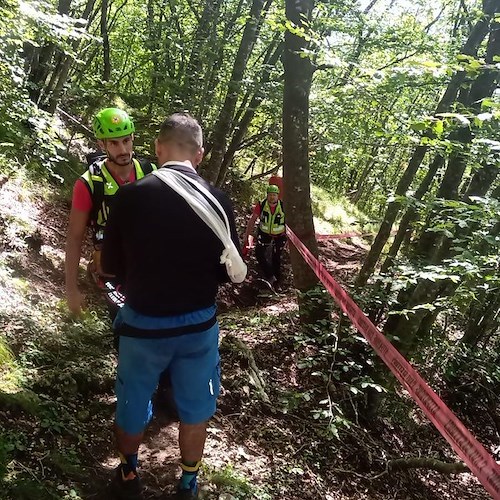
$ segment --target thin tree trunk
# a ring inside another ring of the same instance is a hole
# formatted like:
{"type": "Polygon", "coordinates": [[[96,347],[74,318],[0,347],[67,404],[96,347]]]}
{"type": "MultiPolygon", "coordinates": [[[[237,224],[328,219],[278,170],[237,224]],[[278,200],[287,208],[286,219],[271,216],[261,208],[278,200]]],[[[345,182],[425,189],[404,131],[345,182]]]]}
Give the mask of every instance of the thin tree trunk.
{"type": "Polygon", "coordinates": [[[468,319],[465,331],[459,343],[469,348],[475,348],[484,338],[488,338],[490,334],[497,331],[500,324],[500,290],[497,288],[483,294],[478,302],[475,301],[470,307],[468,319]]]}
{"type": "Polygon", "coordinates": [[[148,35],[147,46],[151,55],[151,59],[153,66],[153,70],[151,75],[151,79],[149,93],[147,116],[151,116],[158,89],[158,77],[160,72],[159,65],[159,49],[158,45],[159,35],[155,29],[155,23],[154,0],[147,0],[147,25],[148,35]]]}
{"type": "Polygon", "coordinates": [[[259,32],[263,19],[263,14],[269,7],[272,0],[253,0],[248,20],[247,20],[233,68],[225,100],[218,119],[214,129],[214,133],[212,137],[212,146],[210,158],[202,170],[205,178],[212,183],[216,183],[219,174],[222,161],[227,148],[227,135],[230,129],[234,114],[246,66],[259,32]]]}
{"type": "MultiPolygon", "coordinates": [[[[385,215],[375,239],[365,260],[356,280],[356,286],[361,287],[365,285],[368,279],[373,272],[384,247],[390,235],[394,223],[399,213],[401,202],[396,200],[389,203],[385,215]]],[[[413,179],[427,151],[427,146],[418,146],[413,155],[403,175],[399,181],[395,191],[396,196],[404,196],[413,179]]]]}
{"type": "Polygon", "coordinates": [[[269,81],[270,75],[283,51],[284,44],[280,43],[270,55],[270,57],[265,59],[263,64],[264,68],[262,76],[256,88],[255,93],[242,118],[237,125],[230,144],[224,156],[217,181],[217,185],[222,185],[225,179],[229,165],[230,165],[248,129],[255,114],[265,95],[262,90],[267,82],[269,81]]]}
{"type": "MultiPolygon", "coordinates": [[[[54,43],[50,42],[45,45],[36,49],[35,48],[35,53],[32,57],[32,62],[28,79],[31,83],[30,87],[29,96],[32,101],[38,104],[40,101],[44,90],[45,84],[52,68],[52,59],[55,52],[56,46],[54,43]]],[[[58,13],[61,15],[67,15],[69,12],[72,0],[59,0],[58,5],[58,13]]]]}
{"type": "MultiPolygon", "coordinates": [[[[45,98],[48,102],[47,107],[48,112],[53,114],[58,106],[64,86],[67,82],[69,73],[74,62],[74,59],[67,55],[63,55],[61,63],[58,66],[58,71],[54,71],[55,82],[53,88],[49,88],[45,98]]],[[[88,19],[97,0],[87,0],[83,13],[79,16],[83,19],[88,19]]],[[[72,48],[75,53],[77,51],[81,41],[78,39],[72,42],[72,48]]]]}
{"type": "Polygon", "coordinates": [[[110,49],[107,24],[108,10],[108,0],[102,0],[101,11],[101,18],[100,29],[101,35],[103,42],[103,70],[102,77],[103,81],[107,82],[110,80],[111,74],[110,49]]]}
{"type": "Polygon", "coordinates": [[[352,203],[357,204],[360,200],[362,196],[363,192],[362,186],[363,187],[372,169],[376,162],[377,154],[379,147],[377,146],[373,146],[368,156],[367,162],[360,175],[356,181],[356,186],[352,189],[353,193],[351,199],[352,203]]]}
{"type": "MultiPolygon", "coordinates": [[[[214,106],[216,102],[213,97],[219,85],[219,78],[220,72],[225,56],[225,41],[231,39],[236,35],[235,31],[237,24],[237,20],[241,17],[241,12],[245,4],[244,0],[239,0],[236,8],[228,20],[225,24],[223,33],[220,39],[223,42],[219,44],[218,52],[214,50],[210,51],[210,57],[207,62],[207,70],[208,76],[203,79],[203,84],[200,94],[197,98],[196,111],[197,109],[197,115],[200,119],[204,119],[209,113],[210,108],[214,106]]],[[[212,41],[211,46],[215,48],[217,32],[211,34],[212,41]]],[[[212,140],[209,137],[206,150],[207,155],[211,150],[212,140]]]]}
{"type": "MultiPolygon", "coordinates": [[[[283,58],[285,75],[283,109],[283,152],[284,174],[284,197],[287,224],[314,255],[318,256],[318,249],[315,237],[310,194],[309,143],[308,127],[309,119],[309,97],[313,72],[313,68],[309,57],[300,57],[308,47],[308,41],[288,30],[285,33],[285,47],[283,58]]],[[[301,319],[304,324],[312,324],[319,319],[328,317],[328,308],[325,302],[316,302],[303,294],[314,289],[318,284],[318,279],[294,247],[290,244],[290,252],[295,286],[299,291],[299,308],[301,319]]],[[[310,19],[314,2],[310,0],[286,0],[286,16],[293,26],[306,29],[307,23],[310,19]]]]}
{"type": "MultiPolygon", "coordinates": [[[[411,232],[410,225],[416,220],[417,212],[418,214],[416,207],[412,206],[408,208],[399,225],[397,233],[391,246],[386,259],[381,268],[381,272],[385,273],[390,269],[399,250],[403,242],[411,237],[411,232]]],[[[444,164],[444,158],[440,155],[436,155],[419,187],[416,192],[414,198],[417,200],[421,200],[423,196],[427,193],[438,170],[444,164]]]]}
{"type": "Polygon", "coordinates": [[[195,32],[195,36],[188,61],[183,86],[181,92],[181,98],[186,105],[198,96],[201,82],[200,73],[200,68],[209,68],[206,64],[207,45],[210,37],[213,31],[216,27],[220,12],[221,0],[206,0],[203,7],[203,11],[198,22],[198,28],[195,32]]]}

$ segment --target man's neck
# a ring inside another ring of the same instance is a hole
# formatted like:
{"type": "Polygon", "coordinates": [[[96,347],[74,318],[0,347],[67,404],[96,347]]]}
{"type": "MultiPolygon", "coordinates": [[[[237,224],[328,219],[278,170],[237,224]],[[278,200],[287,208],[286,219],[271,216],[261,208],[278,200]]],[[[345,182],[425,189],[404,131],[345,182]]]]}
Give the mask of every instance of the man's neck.
{"type": "Polygon", "coordinates": [[[169,159],[159,163],[162,167],[172,165],[181,165],[186,166],[193,169],[196,172],[196,168],[193,164],[191,160],[175,160],[169,159]]]}
{"type": "Polygon", "coordinates": [[[128,180],[131,172],[134,167],[132,160],[128,165],[122,166],[124,165],[118,165],[108,159],[106,161],[106,166],[111,173],[116,177],[118,177],[124,180],[128,180]]]}

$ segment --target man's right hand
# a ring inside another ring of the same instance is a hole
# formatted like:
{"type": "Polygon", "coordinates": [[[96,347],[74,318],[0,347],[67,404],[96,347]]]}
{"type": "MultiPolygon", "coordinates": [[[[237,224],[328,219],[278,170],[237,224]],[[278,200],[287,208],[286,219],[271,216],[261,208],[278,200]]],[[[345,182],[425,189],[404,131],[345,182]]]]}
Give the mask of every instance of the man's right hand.
{"type": "Polygon", "coordinates": [[[254,245],[254,239],[253,235],[247,235],[245,238],[245,242],[243,247],[242,252],[243,257],[247,257],[251,249],[254,245]]]}
{"type": "Polygon", "coordinates": [[[77,316],[81,314],[84,301],[84,295],[80,292],[78,288],[74,288],[76,289],[67,290],[66,294],[67,304],[70,311],[72,315],[77,316]]]}

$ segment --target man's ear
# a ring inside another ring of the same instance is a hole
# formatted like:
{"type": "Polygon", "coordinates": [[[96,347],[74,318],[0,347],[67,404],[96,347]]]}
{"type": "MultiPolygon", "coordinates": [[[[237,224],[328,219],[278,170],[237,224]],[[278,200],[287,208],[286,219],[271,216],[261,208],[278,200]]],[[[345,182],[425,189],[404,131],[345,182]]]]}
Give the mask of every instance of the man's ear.
{"type": "Polygon", "coordinates": [[[194,162],[195,162],[193,166],[196,168],[202,161],[204,154],[204,149],[202,146],[197,152],[195,158],[194,157],[194,162]]]}
{"type": "Polygon", "coordinates": [[[104,140],[98,139],[97,140],[97,144],[100,150],[102,151],[106,151],[106,145],[104,140]]]}
{"type": "Polygon", "coordinates": [[[155,153],[159,163],[161,163],[167,161],[169,155],[168,146],[169,148],[168,142],[163,142],[156,138],[155,141],[155,153]]]}

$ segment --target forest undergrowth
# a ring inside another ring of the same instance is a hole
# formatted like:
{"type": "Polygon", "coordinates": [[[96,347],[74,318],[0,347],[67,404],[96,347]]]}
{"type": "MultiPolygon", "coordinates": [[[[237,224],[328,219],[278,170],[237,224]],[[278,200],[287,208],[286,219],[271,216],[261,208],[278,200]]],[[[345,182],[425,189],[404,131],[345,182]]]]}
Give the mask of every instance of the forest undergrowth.
{"type": "MultiPolygon", "coordinates": [[[[345,357],[343,343],[360,342],[355,336],[340,339],[335,330],[321,329],[310,333],[300,330],[296,300],[289,278],[285,292],[274,295],[254,287],[252,274],[248,282],[235,291],[225,287],[220,294],[221,349],[223,380],[219,408],[210,425],[202,478],[202,498],[217,499],[396,499],[488,498],[476,479],[469,473],[447,476],[427,470],[392,471],[388,461],[399,458],[425,456],[453,462],[455,458],[443,439],[404,393],[386,399],[377,419],[368,423],[359,412],[363,383],[349,385],[339,381],[338,371],[356,370],[357,360],[345,357]]],[[[117,463],[112,440],[112,424],[115,401],[113,391],[116,358],[103,301],[81,273],[89,308],[79,321],[69,318],[63,299],[63,251],[68,202],[54,190],[35,195],[28,180],[20,174],[11,177],[0,187],[0,322],[2,334],[0,338],[0,499],[107,499],[106,485],[117,463]]],[[[170,498],[178,471],[175,422],[158,406],[140,453],[142,475],[147,486],[147,498],[170,498]]],[[[327,241],[320,247],[324,263],[337,279],[348,286],[368,248],[361,240],[327,241]]],[[[473,430],[480,434],[483,423],[479,414],[473,430]]],[[[288,259],[286,271],[291,275],[288,259]]]]}

